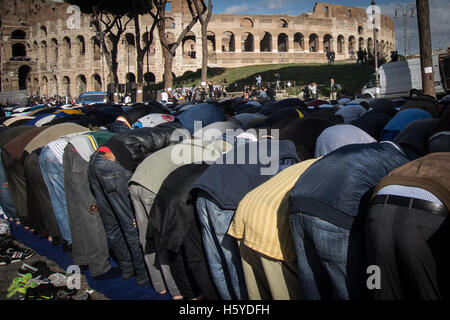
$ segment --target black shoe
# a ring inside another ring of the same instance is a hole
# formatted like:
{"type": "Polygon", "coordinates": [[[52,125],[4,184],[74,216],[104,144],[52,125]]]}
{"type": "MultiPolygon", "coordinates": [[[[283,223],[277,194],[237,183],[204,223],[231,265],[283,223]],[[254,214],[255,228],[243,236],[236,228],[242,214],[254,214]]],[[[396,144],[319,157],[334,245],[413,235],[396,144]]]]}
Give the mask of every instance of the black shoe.
{"type": "Polygon", "coordinates": [[[107,272],[106,273],[93,277],[97,280],[103,280],[108,279],[117,278],[121,276],[120,270],[116,268],[112,268],[107,272]]]}
{"type": "Polygon", "coordinates": [[[44,261],[39,260],[31,264],[29,264],[23,263],[22,267],[19,270],[18,275],[21,276],[26,275],[24,274],[30,273],[34,276],[32,277],[35,278],[39,276],[43,279],[46,279],[54,272],[49,269],[47,265],[44,261]]]}
{"type": "Polygon", "coordinates": [[[62,245],[64,244],[64,240],[61,238],[56,236],[51,238],[53,239],[52,241],[52,245],[55,246],[62,245]]]}
{"type": "Polygon", "coordinates": [[[66,252],[71,253],[72,251],[72,244],[67,244],[66,240],[63,245],[63,251],[66,252]]]}

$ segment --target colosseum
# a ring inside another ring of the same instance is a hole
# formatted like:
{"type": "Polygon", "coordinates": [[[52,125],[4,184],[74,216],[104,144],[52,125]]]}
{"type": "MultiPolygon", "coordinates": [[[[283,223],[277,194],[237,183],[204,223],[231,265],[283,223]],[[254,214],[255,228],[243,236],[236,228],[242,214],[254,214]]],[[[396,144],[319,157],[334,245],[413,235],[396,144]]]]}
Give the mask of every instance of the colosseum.
{"type": "MultiPolygon", "coordinates": [[[[58,95],[75,97],[86,91],[106,91],[109,74],[101,49],[99,36],[92,27],[90,15],[82,14],[78,28],[70,28],[67,22],[71,15],[68,4],[42,0],[4,0],[1,10],[1,92],[25,92],[29,95],[51,96],[58,95]]],[[[335,52],[337,61],[354,59],[358,48],[373,50],[373,31],[367,27],[367,17],[365,9],[333,4],[315,3],[312,13],[302,13],[298,15],[259,15],[213,14],[208,27],[208,46],[209,66],[232,67],[255,64],[270,64],[326,62],[326,51],[331,49],[335,52]]],[[[201,28],[198,22],[185,37],[177,50],[173,63],[173,73],[176,77],[201,68],[201,28]]],[[[131,22],[118,45],[119,81],[123,83],[134,83],[136,78],[136,57],[134,27],[131,22]]],[[[144,80],[149,83],[163,81],[163,54],[156,30],[154,40],[144,59],[144,80]]],[[[180,34],[184,26],[189,23],[191,16],[184,0],[172,0],[168,8],[166,23],[167,37],[174,38],[180,34]]],[[[388,17],[381,14],[381,26],[377,35],[377,46],[384,56],[395,48],[394,22],[388,17]]],[[[141,30],[149,29],[152,23],[151,15],[141,17],[141,30]]],[[[144,32],[142,39],[147,39],[144,32]]]]}

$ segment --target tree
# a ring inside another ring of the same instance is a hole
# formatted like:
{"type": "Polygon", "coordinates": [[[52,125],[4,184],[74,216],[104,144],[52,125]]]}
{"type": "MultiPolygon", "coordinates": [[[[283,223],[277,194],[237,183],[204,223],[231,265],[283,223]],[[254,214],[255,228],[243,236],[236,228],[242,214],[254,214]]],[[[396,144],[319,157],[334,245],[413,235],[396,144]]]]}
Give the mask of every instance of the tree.
{"type": "MultiPolygon", "coordinates": [[[[132,0],[132,15],[134,20],[136,49],[137,57],[137,76],[136,80],[137,82],[138,92],[142,90],[144,78],[144,58],[150,47],[153,42],[153,36],[155,28],[159,22],[159,18],[158,11],[152,10],[153,8],[151,0],[132,0]],[[142,48],[141,41],[141,34],[140,21],[139,17],[144,14],[148,14],[152,16],[153,20],[150,30],[148,31],[144,40],[145,45],[142,48]]],[[[141,101],[142,94],[138,94],[137,97],[138,102],[142,102],[141,101]]]]}
{"type": "MultiPolygon", "coordinates": [[[[193,9],[191,0],[186,0],[188,4],[189,9],[191,13],[192,18],[190,22],[183,30],[175,41],[170,43],[166,35],[166,8],[167,0],[153,0],[153,3],[157,11],[159,17],[158,22],[158,33],[163,53],[164,59],[164,74],[165,88],[172,88],[173,84],[172,69],[173,59],[176,53],[176,50],[186,35],[192,28],[195,24],[199,18],[199,16],[193,9]]],[[[203,11],[201,14],[205,13],[203,11]]]]}
{"type": "Polygon", "coordinates": [[[203,0],[198,1],[194,0],[193,2],[195,7],[195,11],[198,17],[198,19],[201,25],[202,50],[202,65],[201,78],[201,82],[207,82],[208,53],[207,31],[207,27],[212,15],[212,1],[208,0],[208,4],[207,9],[203,0]],[[203,13],[207,10],[206,17],[203,13]],[[201,4],[201,9],[200,7],[201,4]]]}
{"type": "Polygon", "coordinates": [[[64,0],[68,3],[79,6],[82,12],[91,15],[92,19],[91,25],[95,28],[98,37],[101,43],[101,49],[110,71],[110,76],[109,83],[119,84],[118,73],[118,47],[122,34],[125,32],[128,25],[132,20],[128,3],[118,0],[64,0]],[[111,50],[106,45],[106,41],[107,37],[111,42],[111,50]]]}
{"type": "Polygon", "coordinates": [[[421,65],[422,81],[423,94],[432,96],[436,97],[435,87],[434,80],[434,73],[432,67],[433,65],[432,60],[432,56],[431,35],[429,17],[429,5],[428,0],[416,0],[417,15],[419,32],[420,54],[421,65]]]}

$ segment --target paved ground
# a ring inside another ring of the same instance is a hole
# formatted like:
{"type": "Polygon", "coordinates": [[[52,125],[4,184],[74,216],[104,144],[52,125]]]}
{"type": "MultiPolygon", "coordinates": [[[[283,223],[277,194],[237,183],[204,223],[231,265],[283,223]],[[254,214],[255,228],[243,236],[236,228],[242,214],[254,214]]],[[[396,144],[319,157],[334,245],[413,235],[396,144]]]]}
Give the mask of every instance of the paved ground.
{"type": "MultiPolygon", "coordinates": [[[[8,289],[13,279],[18,276],[17,273],[20,268],[23,264],[20,262],[19,262],[4,266],[0,266],[0,300],[8,300],[6,297],[8,289]]],[[[36,261],[40,260],[45,261],[48,266],[52,271],[59,272],[65,274],[65,270],[61,269],[55,262],[46,258],[35,253],[36,254],[25,262],[30,264],[36,261]]],[[[85,290],[91,290],[89,287],[85,276],[81,274],[81,289],[77,292],[82,292],[85,290]]],[[[108,300],[104,295],[100,293],[95,291],[91,296],[93,300],[108,300]]],[[[18,246],[24,248],[29,248],[23,244],[19,242],[15,241],[18,246]]]]}

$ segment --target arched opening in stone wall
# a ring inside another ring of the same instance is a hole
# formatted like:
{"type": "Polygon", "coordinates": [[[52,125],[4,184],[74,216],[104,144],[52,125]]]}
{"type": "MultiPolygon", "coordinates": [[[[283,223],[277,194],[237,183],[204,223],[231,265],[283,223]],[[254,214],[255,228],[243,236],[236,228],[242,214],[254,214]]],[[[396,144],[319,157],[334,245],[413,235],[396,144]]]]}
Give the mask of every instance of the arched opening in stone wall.
{"type": "Polygon", "coordinates": [[[85,92],[86,92],[87,84],[86,77],[83,75],[78,75],[76,79],[76,87],[78,91],[77,90],[77,95],[79,96],[85,92]]]}
{"type": "Polygon", "coordinates": [[[364,33],[364,28],[361,26],[359,26],[358,29],[358,35],[363,35],[364,33]]]}
{"type": "Polygon", "coordinates": [[[70,78],[68,76],[64,76],[62,80],[63,89],[62,94],[65,96],[70,96],[70,78]]]}
{"type": "Polygon", "coordinates": [[[208,31],[207,35],[208,51],[210,53],[212,53],[216,51],[216,45],[215,34],[209,31],[208,31]]]}
{"type": "Polygon", "coordinates": [[[196,57],[196,37],[194,33],[190,32],[189,31],[183,39],[182,45],[183,51],[183,57],[191,59],[195,59],[196,57]]]}
{"type": "Polygon", "coordinates": [[[247,28],[252,28],[254,26],[253,21],[249,18],[243,18],[240,23],[240,27],[247,28]]]}
{"type": "Polygon", "coordinates": [[[294,51],[303,51],[304,49],[304,38],[303,34],[298,32],[294,34],[294,51]]]}
{"type": "Polygon", "coordinates": [[[40,94],[44,94],[47,98],[49,96],[48,85],[48,80],[46,76],[43,76],[41,84],[41,90],[40,94]]]}
{"type": "Polygon", "coordinates": [[[354,36],[350,36],[348,40],[348,52],[352,57],[355,53],[355,44],[356,40],[354,36]]]}
{"type": "Polygon", "coordinates": [[[14,30],[11,34],[11,39],[14,40],[25,40],[26,38],[26,32],[22,30],[18,29],[16,30],[14,30]]]}
{"type": "Polygon", "coordinates": [[[373,49],[374,51],[373,42],[372,38],[369,37],[367,41],[367,49],[368,53],[372,54],[373,56],[373,49]]]}
{"type": "Polygon", "coordinates": [[[77,39],[77,51],[80,56],[84,56],[86,52],[85,41],[83,36],[79,35],[76,39],[77,39]]]}
{"type": "Polygon", "coordinates": [[[94,35],[91,39],[91,43],[93,47],[93,52],[94,60],[96,61],[101,59],[101,44],[99,39],[95,36],[94,35]]]}
{"type": "Polygon", "coordinates": [[[65,59],[69,59],[71,56],[71,41],[69,37],[65,37],[64,36],[62,45],[63,47],[63,58],[65,59]]]}
{"type": "Polygon", "coordinates": [[[269,32],[265,32],[263,37],[260,41],[260,52],[271,52],[272,50],[272,36],[269,32]]]}
{"type": "Polygon", "coordinates": [[[363,50],[365,48],[364,45],[365,41],[363,37],[360,37],[359,39],[358,46],[358,50],[361,50],[359,49],[363,50]]]}
{"type": "Polygon", "coordinates": [[[325,34],[323,38],[323,47],[325,52],[332,51],[333,49],[333,37],[329,34],[325,34]]]}
{"type": "Polygon", "coordinates": [[[309,51],[312,52],[318,52],[319,48],[319,43],[318,36],[315,34],[311,34],[309,37],[309,51]]]}
{"type": "Polygon", "coordinates": [[[50,46],[51,48],[52,56],[55,62],[55,65],[58,62],[59,58],[59,52],[58,43],[57,39],[53,38],[52,37],[50,46]]]}
{"type": "Polygon", "coordinates": [[[24,44],[20,43],[14,43],[12,46],[12,57],[26,57],[26,48],[24,44]]]}
{"type": "Polygon", "coordinates": [[[339,54],[343,54],[344,52],[344,41],[345,41],[343,36],[341,35],[339,35],[337,39],[337,53],[339,54]]]}
{"type": "Polygon", "coordinates": [[[156,78],[154,74],[150,72],[148,72],[144,74],[144,81],[148,83],[146,84],[154,84],[156,80],[156,78]]]}
{"type": "Polygon", "coordinates": [[[283,19],[280,19],[278,22],[278,27],[281,28],[288,28],[288,24],[287,20],[283,19]]]}
{"type": "Polygon", "coordinates": [[[43,37],[47,37],[47,28],[45,26],[41,26],[40,29],[40,36],[43,37]]]}
{"type": "Polygon", "coordinates": [[[24,66],[19,67],[18,72],[19,91],[20,90],[26,90],[27,88],[27,79],[31,69],[29,66],[24,65],[24,66]]]}
{"type": "Polygon", "coordinates": [[[222,52],[235,52],[235,37],[233,33],[228,31],[224,33],[222,39],[222,52]]]}
{"type": "Polygon", "coordinates": [[[47,49],[47,45],[46,41],[42,41],[41,44],[41,55],[42,59],[41,62],[46,63],[48,62],[47,49]]]}
{"type": "Polygon", "coordinates": [[[94,92],[101,92],[102,90],[102,81],[100,75],[96,74],[93,74],[91,80],[92,78],[92,88],[94,92]]]}
{"type": "Polygon", "coordinates": [[[36,61],[38,61],[39,54],[39,50],[38,46],[37,41],[34,41],[32,45],[32,58],[36,61]]]}
{"type": "Polygon", "coordinates": [[[248,32],[243,34],[241,39],[242,41],[242,51],[245,52],[253,52],[254,50],[254,39],[253,34],[252,34],[248,32]]]}
{"type": "Polygon", "coordinates": [[[288,47],[288,37],[286,34],[282,33],[278,35],[278,42],[277,40],[278,48],[278,52],[288,52],[289,48],[288,47]]]}
{"type": "Polygon", "coordinates": [[[58,80],[56,76],[55,75],[51,75],[53,76],[50,76],[50,96],[57,96],[59,94],[58,89],[58,80]]]}
{"type": "Polygon", "coordinates": [[[34,95],[39,96],[40,94],[40,87],[38,78],[34,78],[33,83],[33,90],[34,88],[33,93],[34,95]]]}

